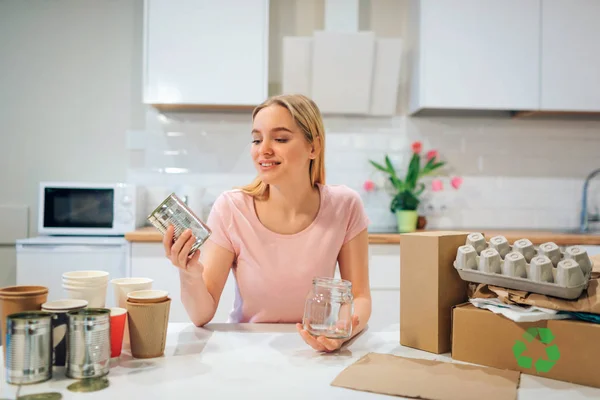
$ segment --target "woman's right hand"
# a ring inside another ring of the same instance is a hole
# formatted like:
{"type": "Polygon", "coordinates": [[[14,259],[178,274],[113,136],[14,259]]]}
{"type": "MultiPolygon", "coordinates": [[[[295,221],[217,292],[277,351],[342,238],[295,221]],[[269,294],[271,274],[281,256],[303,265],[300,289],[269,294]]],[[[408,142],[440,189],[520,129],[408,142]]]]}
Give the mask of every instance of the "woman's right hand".
{"type": "Polygon", "coordinates": [[[195,242],[195,240],[190,229],[185,230],[173,244],[174,232],[174,226],[170,224],[163,238],[163,244],[165,249],[165,253],[167,257],[172,263],[176,267],[187,272],[192,275],[202,276],[204,268],[199,260],[200,254],[200,249],[196,250],[192,256],[188,256],[190,250],[195,242]]]}

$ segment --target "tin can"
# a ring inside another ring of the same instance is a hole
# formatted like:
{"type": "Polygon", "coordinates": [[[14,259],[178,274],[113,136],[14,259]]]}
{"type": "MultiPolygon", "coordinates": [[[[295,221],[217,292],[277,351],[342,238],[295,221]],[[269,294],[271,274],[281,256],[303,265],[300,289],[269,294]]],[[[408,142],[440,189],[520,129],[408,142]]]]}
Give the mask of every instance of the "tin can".
{"type": "Polygon", "coordinates": [[[179,197],[172,193],[148,216],[147,220],[164,235],[169,225],[174,225],[174,240],[176,241],[183,232],[187,229],[191,229],[192,233],[196,240],[189,253],[191,255],[205,242],[212,233],[210,229],[179,197]]]}
{"type": "Polygon", "coordinates": [[[110,343],[110,310],[103,308],[87,308],[68,312],[67,358],[66,363],[66,376],[77,379],[100,377],[107,375],[109,371],[111,350],[110,343]]]}
{"type": "Polygon", "coordinates": [[[7,319],[6,346],[6,381],[10,384],[30,384],[44,382],[52,377],[53,354],[52,349],[52,314],[41,311],[28,311],[9,315],[7,319]]]}

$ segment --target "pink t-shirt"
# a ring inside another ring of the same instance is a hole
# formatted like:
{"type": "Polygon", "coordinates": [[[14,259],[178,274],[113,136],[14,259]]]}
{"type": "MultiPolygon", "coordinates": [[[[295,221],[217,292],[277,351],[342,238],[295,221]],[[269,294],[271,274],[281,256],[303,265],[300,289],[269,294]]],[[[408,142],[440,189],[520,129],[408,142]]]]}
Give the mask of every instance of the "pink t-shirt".
{"type": "Polygon", "coordinates": [[[221,194],[214,203],[207,221],[212,233],[209,240],[236,254],[232,272],[236,280],[236,295],[229,322],[257,322],[284,323],[301,322],[304,310],[304,303],[314,277],[333,277],[341,247],[367,227],[369,222],[360,197],[357,192],[343,185],[319,185],[321,204],[315,220],[303,231],[291,235],[275,233],[264,226],[256,214],[252,197],[238,190],[230,190],[221,194]]]}

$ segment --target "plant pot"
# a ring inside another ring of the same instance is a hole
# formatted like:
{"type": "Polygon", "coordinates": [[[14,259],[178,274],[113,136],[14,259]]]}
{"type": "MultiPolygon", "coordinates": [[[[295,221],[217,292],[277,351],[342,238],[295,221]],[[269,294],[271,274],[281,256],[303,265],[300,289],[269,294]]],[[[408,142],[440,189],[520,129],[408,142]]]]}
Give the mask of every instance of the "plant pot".
{"type": "Polygon", "coordinates": [[[420,230],[425,229],[426,225],[427,225],[427,220],[425,216],[421,215],[419,215],[417,221],[417,230],[420,230]]]}
{"type": "Polygon", "coordinates": [[[417,228],[418,212],[415,210],[400,210],[396,211],[397,223],[397,228],[399,233],[403,233],[412,232],[416,230],[417,228]]]}

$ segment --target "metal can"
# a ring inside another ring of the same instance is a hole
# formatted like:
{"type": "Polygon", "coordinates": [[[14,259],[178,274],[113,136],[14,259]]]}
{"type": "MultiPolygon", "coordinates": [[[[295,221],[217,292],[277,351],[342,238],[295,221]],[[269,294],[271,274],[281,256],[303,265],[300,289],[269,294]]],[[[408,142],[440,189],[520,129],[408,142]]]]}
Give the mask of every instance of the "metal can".
{"type": "Polygon", "coordinates": [[[169,225],[174,225],[174,240],[177,240],[182,233],[187,229],[191,229],[192,233],[196,240],[189,253],[191,255],[205,242],[212,233],[210,229],[179,197],[172,193],[147,217],[148,221],[164,235],[169,225]]]}
{"type": "Polygon", "coordinates": [[[7,320],[6,345],[6,381],[10,384],[30,384],[43,382],[52,378],[53,353],[52,348],[52,314],[41,311],[27,311],[8,315],[7,320]]]}
{"type": "Polygon", "coordinates": [[[68,312],[67,358],[66,361],[66,376],[72,378],[79,379],[105,376],[109,373],[111,349],[110,340],[110,310],[105,308],[87,308],[68,312]]]}

